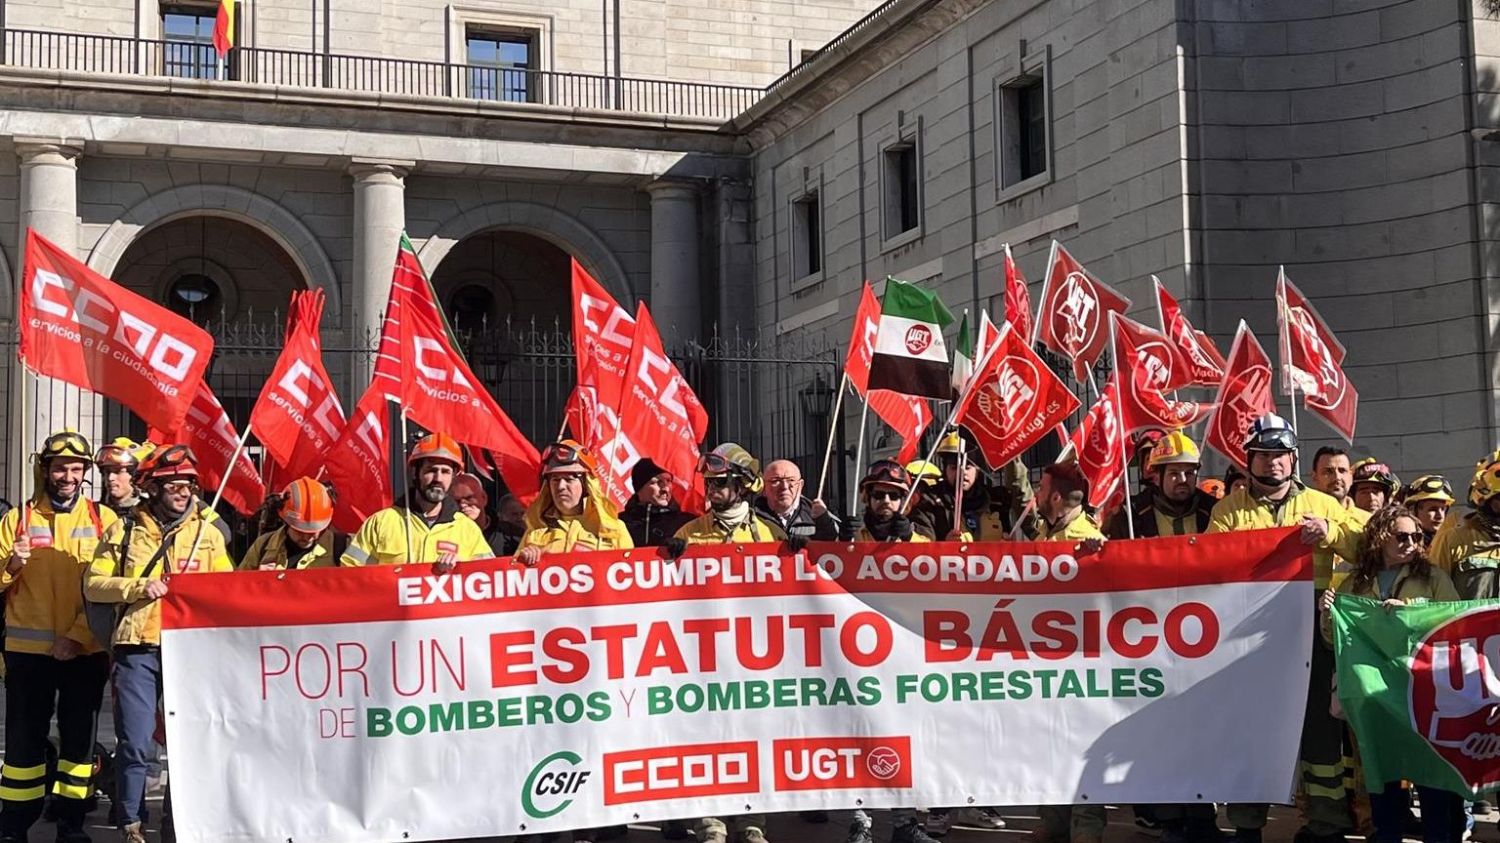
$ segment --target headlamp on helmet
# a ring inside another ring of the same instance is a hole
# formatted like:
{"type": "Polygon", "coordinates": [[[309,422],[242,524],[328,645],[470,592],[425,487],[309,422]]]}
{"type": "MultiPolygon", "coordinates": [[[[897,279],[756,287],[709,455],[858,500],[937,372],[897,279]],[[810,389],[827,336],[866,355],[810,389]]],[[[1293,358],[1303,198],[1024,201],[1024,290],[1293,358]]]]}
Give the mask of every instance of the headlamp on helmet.
{"type": "Polygon", "coordinates": [[[541,453],[542,475],[565,473],[579,473],[594,474],[596,463],[591,453],[576,441],[569,439],[549,444],[541,453]]]}

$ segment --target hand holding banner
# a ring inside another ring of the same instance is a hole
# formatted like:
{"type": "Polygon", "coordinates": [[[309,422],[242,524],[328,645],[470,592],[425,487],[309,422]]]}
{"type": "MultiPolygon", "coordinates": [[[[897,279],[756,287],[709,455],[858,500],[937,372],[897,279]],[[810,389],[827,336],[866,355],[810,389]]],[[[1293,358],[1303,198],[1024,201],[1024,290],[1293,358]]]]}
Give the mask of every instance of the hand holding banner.
{"type": "Polygon", "coordinates": [[[28,228],[19,302],[19,359],[33,371],[100,394],[122,403],[152,427],[170,431],[179,429],[192,404],[213,351],[213,339],[206,331],[179,315],[132,292],[97,273],[28,228]]]}

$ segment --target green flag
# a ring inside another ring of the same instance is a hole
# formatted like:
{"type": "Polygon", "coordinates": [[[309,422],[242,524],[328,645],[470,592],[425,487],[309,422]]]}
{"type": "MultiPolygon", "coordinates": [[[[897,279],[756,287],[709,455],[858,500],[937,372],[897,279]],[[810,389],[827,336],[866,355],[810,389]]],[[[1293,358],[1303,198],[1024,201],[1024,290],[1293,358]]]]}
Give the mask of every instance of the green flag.
{"type": "Polygon", "coordinates": [[[1419,603],[1389,610],[1372,600],[1339,594],[1333,606],[1333,619],[1339,698],[1357,737],[1366,780],[1373,790],[1387,782],[1405,780],[1470,796],[1500,788],[1500,600],[1419,603]]]}
{"type": "Polygon", "coordinates": [[[972,376],[974,365],[974,347],[967,318],[967,312],[964,313],[953,354],[951,381],[954,394],[961,394],[972,376]]]}
{"type": "Polygon", "coordinates": [[[888,278],[881,304],[881,315],[874,345],[868,385],[870,389],[885,389],[909,395],[946,399],[952,399],[948,357],[941,331],[954,321],[952,314],[934,294],[913,284],[888,278]]]}

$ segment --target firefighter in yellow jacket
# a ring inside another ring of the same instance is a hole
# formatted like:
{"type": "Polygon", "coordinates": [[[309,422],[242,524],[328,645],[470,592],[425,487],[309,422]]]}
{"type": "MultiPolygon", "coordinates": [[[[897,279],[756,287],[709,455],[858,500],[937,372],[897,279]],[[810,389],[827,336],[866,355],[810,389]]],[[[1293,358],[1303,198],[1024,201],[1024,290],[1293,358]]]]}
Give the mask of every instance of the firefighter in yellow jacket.
{"type": "Polygon", "coordinates": [[[1463,599],[1490,599],[1500,597],[1500,451],[1477,467],[1469,491],[1469,501],[1474,511],[1460,516],[1438,530],[1427,553],[1433,565],[1449,574],[1463,599]]]}
{"type": "MultiPolygon", "coordinates": [[[[753,498],[761,489],[760,463],[747,451],[736,443],[724,443],[701,457],[698,468],[703,480],[709,511],[685,525],[667,542],[666,552],[671,557],[681,556],[687,546],[784,541],[787,537],[780,527],[758,514],[752,504],[753,498]]],[[[736,828],[735,843],[765,843],[765,813],[730,817],[736,828]]],[[[727,843],[730,828],[721,817],[705,817],[699,821],[696,838],[701,843],[727,843]]]]}
{"type": "Polygon", "coordinates": [[[118,520],[115,513],[80,494],[93,454],[85,438],[69,430],[49,437],[36,457],[34,498],[0,518],[0,559],[7,560],[0,581],[5,603],[6,722],[4,763],[0,778],[0,841],[22,841],[42,813],[45,797],[46,753],[53,714],[57,716],[60,745],[57,773],[52,785],[59,842],[88,841],[83,829],[85,801],[92,793],[94,722],[108,674],[108,658],[94,640],[82,611],[82,581],[102,534],[118,520]]]}
{"type": "Polygon", "coordinates": [[[116,757],[117,794],[116,803],[124,843],[144,843],[141,825],[148,762],[154,759],[153,736],[162,686],[160,599],[170,588],[163,576],[233,571],[221,532],[209,523],[198,503],[198,474],[196,458],[187,446],[176,445],[159,449],[141,463],[137,479],[148,500],[105,531],[104,539],[96,550],[84,588],[85,595],[93,602],[125,604],[112,638],[114,666],[113,678],[114,720],[118,742],[116,757]]]}
{"type": "Polygon", "coordinates": [[[353,536],[341,559],[343,566],[435,562],[438,573],[450,572],[457,562],[491,558],[493,554],[479,526],[460,512],[448,493],[456,475],[463,470],[464,462],[458,442],[446,433],[435,432],[418,441],[407,457],[412,482],[404,501],[373,514],[353,536]]]}
{"type": "Polygon", "coordinates": [[[903,542],[924,543],[932,540],[913,529],[914,525],[899,508],[911,490],[912,477],[899,463],[892,460],[879,460],[869,466],[866,477],[861,480],[859,487],[865,510],[852,540],[863,542],[903,542]]]}
{"type": "MultiPolygon", "coordinates": [[[[1297,436],[1285,419],[1270,413],[1252,424],[1245,443],[1250,485],[1228,495],[1214,507],[1207,533],[1299,526],[1303,543],[1314,548],[1314,590],[1311,611],[1315,611],[1316,596],[1331,585],[1334,555],[1355,560],[1362,527],[1333,497],[1303,486],[1297,479],[1297,436]]],[[[1306,825],[1301,834],[1311,843],[1332,843],[1354,828],[1347,801],[1341,722],[1329,715],[1333,661],[1332,649],[1318,636],[1314,636],[1309,688],[1298,766],[1305,806],[1306,825]]],[[[1266,820],[1268,805],[1230,805],[1227,816],[1236,829],[1235,843],[1259,843],[1266,820]]]]}
{"type": "Polygon", "coordinates": [[[279,516],[283,523],[281,527],[261,535],[253,542],[239,566],[242,571],[267,570],[299,570],[337,566],[347,544],[346,538],[331,527],[334,509],[332,497],[325,486],[314,478],[302,477],[289,484],[282,494],[279,516]]]}
{"type": "Polygon", "coordinates": [[[543,553],[562,553],[578,550],[630,549],[634,546],[628,531],[596,479],[596,466],[593,456],[574,440],[562,440],[547,447],[542,454],[542,489],[527,510],[525,517],[526,528],[517,553],[516,560],[528,566],[536,565],[543,553]]]}

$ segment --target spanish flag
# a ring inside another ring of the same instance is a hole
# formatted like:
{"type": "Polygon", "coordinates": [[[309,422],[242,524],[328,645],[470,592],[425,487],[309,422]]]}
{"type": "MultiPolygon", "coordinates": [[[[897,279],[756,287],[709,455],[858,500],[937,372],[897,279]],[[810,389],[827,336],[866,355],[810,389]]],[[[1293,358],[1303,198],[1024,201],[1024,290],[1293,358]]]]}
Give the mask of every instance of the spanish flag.
{"type": "Polygon", "coordinates": [[[220,0],[217,12],[213,37],[213,45],[216,52],[221,59],[225,58],[234,45],[235,29],[235,0],[220,0]]]}

